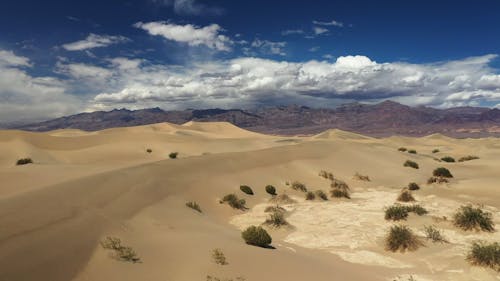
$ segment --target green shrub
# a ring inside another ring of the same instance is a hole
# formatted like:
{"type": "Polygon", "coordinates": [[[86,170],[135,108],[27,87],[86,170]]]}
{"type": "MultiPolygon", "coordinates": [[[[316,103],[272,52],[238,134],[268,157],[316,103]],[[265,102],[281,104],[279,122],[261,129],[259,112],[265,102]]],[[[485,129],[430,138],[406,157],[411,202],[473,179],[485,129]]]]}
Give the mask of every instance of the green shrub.
{"type": "Polygon", "coordinates": [[[433,149],[432,152],[434,154],[440,152],[440,150],[438,149],[433,149]]]}
{"type": "Polygon", "coordinates": [[[187,202],[186,205],[188,207],[201,213],[202,213],[202,211],[200,207],[196,202],[192,201],[193,202],[187,202]]]}
{"type": "Polygon", "coordinates": [[[316,192],[315,190],[315,195],[319,198],[325,201],[329,200],[328,199],[327,195],[321,190],[317,190],[316,192]]]}
{"type": "Polygon", "coordinates": [[[405,167],[410,167],[415,169],[419,169],[419,165],[415,162],[410,160],[408,160],[402,165],[405,167]]]}
{"type": "Polygon", "coordinates": [[[265,224],[275,227],[280,227],[288,224],[284,217],[284,212],[278,211],[271,213],[268,219],[266,219],[265,224]]]}
{"type": "Polygon", "coordinates": [[[276,196],[276,189],[275,187],[271,185],[267,185],[265,188],[266,192],[269,194],[274,196],[275,194],[276,196]]]}
{"type": "Polygon", "coordinates": [[[471,205],[466,205],[460,207],[454,215],[453,218],[453,224],[458,227],[466,231],[473,230],[479,231],[480,230],[488,232],[494,232],[494,224],[492,218],[492,214],[488,212],[484,211],[480,207],[475,208],[471,205]]]}
{"type": "Polygon", "coordinates": [[[417,151],[413,149],[409,150],[408,149],[408,153],[413,154],[417,154],[417,151]]]}
{"type": "Polygon", "coordinates": [[[453,178],[453,176],[449,170],[443,167],[438,167],[440,168],[436,168],[433,172],[433,176],[437,177],[452,178],[453,178]]]}
{"type": "Polygon", "coordinates": [[[423,244],[418,237],[414,234],[412,230],[406,226],[402,225],[393,225],[390,229],[388,234],[385,239],[385,246],[386,250],[394,252],[399,251],[401,252],[417,250],[423,244]]]}
{"type": "Polygon", "coordinates": [[[432,226],[424,226],[424,231],[426,235],[426,238],[431,240],[431,241],[435,243],[438,242],[443,243],[447,243],[447,241],[436,227],[432,226]]]}
{"type": "Polygon", "coordinates": [[[221,265],[227,265],[228,263],[224,254],[222,250],[217,248],[215,249],[213,249],[211,253],[212,255],[212,257],[215,263],[221,265]]]}
{"type": "Polygon", "coordinates": [[[406,206],[406,208],[408,212],[412,212],[420,216],[427,214],[428,212],[425,208],[417,204],[413,204],[415,205],[406,206]]]}
{"type": "Polygon", "coordinates": [[[31,158],[23,158],[18,160],[17,159],[16,165],[21,165],[32,164],[33,162],[31,158]]]}
{"type": "Polygon", "coordinates": [[[172,152],[169,154],[169,158],[172,159],[176,159],[178,155],[178,152],[172,152]]]}
{"type": "Polygon", "coordinates": [[[246,185],[240,185],[240,190],[246,194],[249,195],[254,195],[253,190],[251,189],[252,188],[246,185]]]}
{"type": "Polygon", "coordinates": [[[408,216],[408,211],[406,207],[398,204],[386,208],[385,213],[385,219],[388,220],[398,221],[401,220],[406,220],[408,216]]]}
{"type": "Polygon", "coordinates": [[[308,200],[314,200],[315,198],[315,194],[313,192],[309,191],[306,193],[305,199],[308,200]]]}
{"type": "Polygon", "coordinates": [[[246,205],[245,207],[246,202],[244,199],[240,199],[234,194],[228,194],[223,197],[222,202],[226,202],[227,203],[233,208],[242,210],[246,209],[246,205]]]}
{"type": "Polygon", "coordinates": [[[362,181],[371,181],[369,177],[369,176],[359,174],[357,171],[353,177],[354,179],[362,181]]]}
{"type": "Polygon", "coordinates": [[[434,177],[430,177],[427,182],[428,184],[439,183],[439,184],[442,183],[447,183],[449,182],[448,179],[442,177],[438,177],[432,176],[434,177]]]}
{"type": "Polygon", "coordinates": [[[441,160],[445,162],[451,163],[455,162],[455,159],[454,158],[449,156],[444,156],[446,157],[442,157],[441,160]]]}
{"type": "Polygon", "coordinates": [[[477,266],[488,267],[500,273],[500,243],[495,242],[488,244],[485,242],[474,242],[471,247],[466,259],[471,265],[477,266]]]}
{"type": "Polygon", "coordinates": [[[458,159],[458,162],[463,162],[472,160],[479,159],[479,157],[471,155],[467,156],[465,156],[458,159]]]}
{"type": "Polygon", "coordinates": [[[410,202],[415,201],[414,197],[412,196],[411,191],[407,190],[408,189],[403,189],[397,198],[397,201],[406,202],[410,202]]]}
{"type": "Polygon", "coordinates": [[[262,247],[268,247],[272,243],[272,239],[270,235],[268,234],[266,230],[259,226],[251,226],[242,232],[242,237],[247,244],[262,247]]]}
{"type": "Polygon", "coordinates": [[[406,152],[407,150],[408,149],[404,147],[400,147],[399,149],[398,147],[398,151],[402,152],[406,152]]]}
{"type": "Polygon", "coordinates": [[[300,182],[296,181],[295,181],[291,183],[291,188],[295,190],[298,190],[303,192],[307,192],[307,188],[306,185],[300,182]]]}
{"type": "Polygon", "coordinates": [[[350,199],[350,195],[348,190],[347,189],[337,188],[333,188],[330,192],[331,197],[338,198],[345,198],[350,199]]]}
{"type": "Polygon", "coordinates": [[[152,153],[152,149],[149,148],[147,149],[146,150],[147,153],[152,153]]]}
{"type": "Polygon", "coordinates": [[[418,183],[412,182],[408,184],[408,189],[412,191],[417,190],[421,189],[419,188],[421,187],[417,184],[418,183]]]}

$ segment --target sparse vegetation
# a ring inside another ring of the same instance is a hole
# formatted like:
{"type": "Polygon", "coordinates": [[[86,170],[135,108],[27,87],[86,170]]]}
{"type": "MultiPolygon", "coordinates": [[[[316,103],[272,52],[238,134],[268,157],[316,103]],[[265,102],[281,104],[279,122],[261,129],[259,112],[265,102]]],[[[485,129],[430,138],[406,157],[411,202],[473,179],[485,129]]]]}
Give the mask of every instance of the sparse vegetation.
{"type": "Polygon", "coordinates": [[[339,188],[333,188],[330,192],[331,197],[338,198],[345,198],[350,199],[350,195],[348,190],[339,188]]]}
{"type": "Polygon", "coordinates": [[[201,213],[202,213],[202,211],[200,207],[196,202],[192,201],[191,202],[187,202],[186,205],[188,207],[201,213]]]}
{"type": "Polygon", "coordinates": [[[412,191],[417,190],[421,189],[419,188],[421,187],[417,184],[418,183],[412,182],[408,184],[408,189],[412,191]]]}
{"type": "Polygon", "coordinates": [[[440,150],[438,149],[433,149],[432,152],[434,154],[440,152],[440,150]]]}
{"type": "Polygon", "coordinates": [[[271,195],[275,196],[276,194],[276,189],[275,187],[271,185],[267,185],[265,188],[266,192],[271,195]]]}
{"type": "Polygon", "coordinates": [[[353,177],[354,179],[362,181],[370,181],[370,180],[369,176],[359,174],[357,171],[353,177]]]}
{"type": "Polygon", "coordinates": [[[395,225],[390,228],[388,235],[386,236],[385,243],[386,250],[394,252],[401,251],[399,252],[412,251],[416,250],[421,246],[423,246],[423,244],[417,236],[413,232],[409,227],[402,225],[395,225]]]}
{"type": "Polygon", "coordinates": [[[444,156],[446,157],[442,157],[441,160],[445,162],[451,163],[455,162],[455,159],[454,158],[449,156],[444,156]]]}
{"type": "Polygon", "coordinates": [[[447,168],[441,167],[437,168],[433,171],[433,176],[435,177],[452,178],[453,178],[453,176],[450,171],[447,168]]]}
{"type": "Polygon", "coordinates": [[[280,204],[293,204],[297,202],[291,198],[286,194],[281,194],[276,196],[275,196],[269,200],[270,202],[280,204]]]}
{"type": "Polygon", "coordinates": [[[465,156],[458,159],[458,162],[463,162],[472,160],[479,159],[479,157],[478,156],[468,155],[469,156],[465,156]]]}
{"type": "Polygon", "coordinates": [[[315,193],[316,196],[321,199],[325,201],[329,199],[328,198],[326,194],[326,193],[321,190],[316,190],[315,193]]]}
{"type": "Polygon", "coordinates": [[[474,230],[479,231],[494,232],[494,225],[491,213],[484,211],[478,207],[474,207],[471,205],[466,205],[460,207],[454,215],[453,218],[453,223],[455,226],[467,231],[474,230]]]}
{"type": "Polygon", "coordinates": [[[412,195],[411,191],[405,188],[406,189],[403,189],[397,198],[397,201],[404,202],[410,202],[415,201],[415,199],[412,195]]]}
{"type": "Polygon", "coordinates": [[[178,155],[178,152],[172,152],[169,154],[169,158],[172,159],[176,159],[178,155]]]}
{"type": "Polygon", "coordinates": [[[421,206],[417,204],[407,206],[398,204],[396,204],[385,209],[385,219],[388,220],[398,221],[399,220],[406,220],[410,212],[412,212],[420,216],[429,213],[426,209],[421,206]]]}
{"type": "Polygon", "coordinates": [[[227,265],[228,263],[224,254],[222,250],[217,248],[215,250],[214,248],[211,252],[212,257],[215,263],[221,265],[227,265]]]}
{"type": "Polygon", "coordinates": [[[303,192],[307,192],[307,188],[306,185],[298,181],[295,181],[291,183],[291,188],[295,190],[298,190],[303,192]]]}
{"type": "Polygon", "coordinates": [[[272,239],[270,235],[268,234],[266,230],[259,226],[251,226],[242,232],[242,237],[245,241],[247,244],[262,247],[268,247],[272,243],[272,239]]]}
{"type": "Polygon", "coordinates": [[[334,177],[332,173],[330,172],[329,172],[322,170],[321,172],[320,170],[319,176],[324,177],[322,178],[333,180],[334,177]]]}
{"type": "Polygon", "coordinates": [[[244,199],[240,199],[234,194],[228,194],[223,197],[222,202],[228,203],[232,208],[236,209],[245,210],[246,208],[245,203],[246,205],[246,201],[244,199]]]}
{"type": "Polygon", "coordinates": [[[447,243],[447,241],[441,233],[436,227],[432,226],[424,226],[424,231],[426,235],[426,238],[430,240],[435,243],[439,242],[440,243],[447,243]]]}
{"type": "Polygon", "coordinates": [[[288,223],[285,219],[284,216],[284,212],[278,211],[276,211],[271,213],[268,219],[266,219],[265,224],[268,225],[279,228],[279,227],[283,226],[288,225],[288,223]]]}
{"type": "Polygon", "coordinates": [[[408,153],[413,154],[417,154],[417,151],[413,149],[411,149],[407,151],[408,153]]]}
{"type": "Polygon", "coordinates": [[[105,249],[112,250],[114,251],[117,258],[123,261],[131,262],[135,263],[140,261],[140,259],[132,248],[127,246],[123,246],[120,239],[115,237],[107,237],[99,244],[105,249]]]}
{"type": "Polygon", "coordinates": [[[147,153],[152,153],[152,149],[149,148],[147,149],[146,150],[147,153]]]}
{"type": "Polygon", "coordinates": [[[208,275],[206,277],[206,281],[243,281],[247,280],[245,278],[240,276],[235,278],[234,280],[233,278],[227,279],[222,279],[214,276],[208,275]]]}
{"type": "Polygon", "coordinates": [[[274,206],[269,206],[265,208],[264,212],[280,212],[284,213],[287,211],[284,208],[278,205],[274,206]]]}
{"type": "Polygon", "coordinates": [[[477,266],[488,267],[500,273],[500,243],[494,242],[489,244],[485,242],[474,242],[471,247],[466,259],[471,265],[477,266]]]}
{"type": "Polygon", "coordinates": [[[404,147],[400,147],[399,149],[398,147],[398,151],[402,152],[406,152],[407,150],[408,149],[404,147]]]}
{"type": "Polygon", "coordinates": [[[21,165],[32,164],[33,162],[31,158],[23,158],[18,160],[17,159],[16,165],[21,165]]]}
{"type": "Polygon", "coordinates": [[[415,162],[410,160],[408,160],[402,165],[405,167],[410,167],[415,169],[419,169],[419,167],[418,163],[415,162]]]}
{"type": "Polygon", "coordinates": [[[350,189],[346,182],[343,181],[338,179],[333,179],[330,186],[332,187],[330,188],[335,188],[348,191],[350,189]]]}
{"type": "Polygon", "coordinates": [[[314,200],[316,196],[314,195],[316,194],[311,191],[308,191],[306,194],[305,199],[308,200],[314,200]]]}
{"type": "Polygon", "coordinates": [[[249,195],[254,195],[253,190],[251,189],[252,188],[246,185],[240,185],[240,190],[246,194],[249,195]]]}
{"type": "Polygon", "coordinates": [[[443,183],[447,183],[450,181],[446,178],[440,177],[436,177],[432,176],[434,177],[430,177],[427,182],[429,184],[437,183],[439,184],[443,183]]]}
{"type": "Polygon", "coordinates": [[[427,214],[428,212],[425,208],[417,204],[413,204],[415,205],[406,206],[406,208],[408,212],[412,212],[420,216],[427,214]]]}

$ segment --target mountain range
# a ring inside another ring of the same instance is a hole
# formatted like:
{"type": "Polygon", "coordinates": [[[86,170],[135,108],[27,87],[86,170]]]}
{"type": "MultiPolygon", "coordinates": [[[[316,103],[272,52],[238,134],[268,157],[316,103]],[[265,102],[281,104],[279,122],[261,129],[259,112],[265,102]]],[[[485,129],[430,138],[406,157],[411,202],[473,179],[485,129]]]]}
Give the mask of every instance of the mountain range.
{"type": "Polygon", "coordinates": [[[438,109],[424,106],[412,107],[404,105],[391,101],[385,101],[377,104],[349,103],[332,109],[320,108],[312,108],[298,105],[265,107],[251,110],[233,109],[218,109],[166,111],[159,108],[154,108],[137,110],[119,109],[78,114],[59,118],[38,123],[16,126],[10,128],[32,131],[46,131],[60,129],[79,129],[87,131],[95,131],[109,128],[141,125],[164,122],[180,124],[190,121],[206,122],[211,121],[225,121],[245,129],[262,133],[288,135],[300,135],[313,134],[329,129],[340,129],[376,137],[381,137],[394,135],[421,136],[438,133],[453,137],[473,137],[500,136],[500,110],[496,108],[470,107],[458,107],[446,109],[438,109]]]}

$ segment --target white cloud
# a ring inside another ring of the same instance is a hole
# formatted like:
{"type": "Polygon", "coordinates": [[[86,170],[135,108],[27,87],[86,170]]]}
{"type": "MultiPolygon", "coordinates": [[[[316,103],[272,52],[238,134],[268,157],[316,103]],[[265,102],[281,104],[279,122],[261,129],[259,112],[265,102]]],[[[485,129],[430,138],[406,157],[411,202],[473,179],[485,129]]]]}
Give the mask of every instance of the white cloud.
{"type": "MultiPolygon", "coordinates": [[[[257,38],[251,43],[251,47],[258,50],[261,53],[265,54],[278,55],[285,56],[287,52],[283,51],[286,46],[286,42],[275,42],[267,40],[261,40],[257,38]]],[[[244,52],[248,55],[256,55],[256,53],[250,49],[246,48],[248,49],[244,49],[244,52]]]]}
{"type": "Polygon", "coordinates": [[[313,30],[315,35],[319,35],[325,33],[329,31],[328,29],[321,27],[313,27],[313,30]]]}
{"type": "Polygon", "coordinates": [[[23,66],[27,67],[31,65],[28,58],[15,55],[12,51],[0,50],[0,67],[14,67],[23,66]]]}
{"type": "Polygon", "coordinates": [[[314,19],[313,24],[317,25],[328,26],[342,27],[345,25],[341,22],[337,21],[334,20],[326,22],[324,21],[317,21],[315,20],[314,19]]]}
{"type": "Polygon", "coordinates": [[[62,45],[63,48],[68,51],[80,51],[85,50],[102,47],[106,47],[110,45],[122,43],[129,41],[129,39],[125,37],[121,36],[99,35],[94,34],[90,33],[85,39],[78,41],[62,45]]]}
{"type": "Polygon", "coordinates": [[[303,34],[305,33],[305,31],[301,29],[295,29],[291,30],[285,30],[281,32],[281,35],[286,36],[288,35],[303,34]]]}
{"type": "Polygon", "coordinates": [[[210,7],[203,4],[199,3],[195,0],[152,0],[153,3],[155,3],[171,7],[173,7],[175,13],[182,15],[219,15],[223,13],[223,9],[216,7],[210,7]]]}
{"type": "Polygon", "coordinates": [[[315,46],[308,49],[310,50],[308,51],[312,52],[316,52],[321,48],[319,46],[315,46]]]}
{"type": "Polygon", "coordinates": [[[180,25],[164,22],[153,22],[145,23],[139,22],[133,25],[134,27],[142,29],[148,32],[150,35],[161,36],[169,40],[188,44],[190,46],[198,46],[203,45],[209,48],[221,51],[230,51],[233,43],[231,39],[219,33],[223,31],[219,25],[213,24],[203,27],[196,26],[191,24],[180,25]]]}

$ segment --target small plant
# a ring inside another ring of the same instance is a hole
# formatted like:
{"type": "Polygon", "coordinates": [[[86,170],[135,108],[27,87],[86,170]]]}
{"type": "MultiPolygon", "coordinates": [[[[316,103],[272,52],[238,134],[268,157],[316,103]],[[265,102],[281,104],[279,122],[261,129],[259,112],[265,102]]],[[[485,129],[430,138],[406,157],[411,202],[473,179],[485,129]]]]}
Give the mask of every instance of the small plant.
{"type": "Polygon", "coordinates": [[[369,177],[369,176],[359,174],[357,171],[353,177],[354,179],[362,181],[369,181],[367,182],[371,181],[369,177]]]}
{"type": "Polygon", "coordinates": [[[453,176],[449,170],[443,167],[438,167],[440,168],[436,168],[433,172],[433,176],[435,177],[452,178],[453,178],[453,176]]]}
{"type": "Polygon", "coordinates": [[[330,192],[331,197],[338,198],[345,198],[350,199],[350,195],[348,190],[339,188],[333,188],[330,192]]]}
{"type": "Polygon", "coordinates": [[[169,158],[172,159],[176,159],[178,155],[178,152],[172,152],[169,154],[169,158]]]}
{"type": "Polygon", "coordinates": [[[266,230],[259,226],[251,226],[242,232],[242,237],[247,244],[262,247],[268,247],[272,243],[272,239],[270,235],[268,234],[266,230]]]}
{"type": "Polygon", "coordinates": [[[410,160],[408,160],[402,165],[405,167],[410,167],[415,169],[419,169],[419,165],[415,162],[410,160]]]}
{"type": "Polygon", "coordinates": [[[248,195],[254,195],[253,190],[251,189],[252,188],[246,185],[241,185],[240,188],[241,191],[248,195]]]}
{"type": "Polygon", "coordinates": [[[440,152],[440,150],[438,149],[433,149],[432,152],[434,154],[440,152]]]}
{"type": "Polygon", "coordinates": [[[454,158],[449,156],[444,156],[446,157],[442,157],[441,160],[445,162],[451,163],[455,162],[455,159],[454,158]]]}
{"type": "Polygon", "coordinates": [[[408,212],[412,212],[420,216],[427,214],[428,212],[425,208],[417,204],[413,204],[415,205],[406,206],[406,208],[408,212]]]}
{"type": "Polygon", "coordinates": [[[114,250],[119,250],[121,247],[122,249],[121,241],[119,238],[115,237],[109,237],[109,236],[100,242],[101,246],[105,249],[114,250]]]}
{"type": "Polygon", "coordinates": [[[271,213],[269,218],[267,220],[266,218],[265,224],[278,228],[285,225],[288,225],[288,222],[285,220],[284,216],[284,212],[277,211],[271,213]]]}
{"type": "Polygon", "coordinates": [[[471,205],[466,205],[460,207],[454,215],[453,218],[453,223],[455,226],[467,231],[472,230],[480,231],[493,232],[494,230],[494,224],[492,218],[492,214],[488,212],[484,211],[480,207],[475,208],[471,205]]]}
{"type": "Polygon", "coordinates": [[[440,243],[447,243],[447,241],[436,227],[432,226],[424,226],[424,231],[426,235],[426,238],[430,240],[435,243],[439,242],[440,243]]]}
{"type": "Polygon", "coordinates": [[[417,151],[413,149],[406,151],[411,154],[417,154],[417,151]]]}
{"type": "Polygon", "coordinates": [[[333,188],[335,188],[347,191],[350,189],[346,182],[343,181],[338,179],[333,179],[330,186],[333,188]]]}
{"type": "Polygon", "coordinates": [[[306,185],[300,182],[296,181],[295,181],[291,183],[291,188],[295,190],[298,190],[303,192],[307,192],[307,188],[306,185]]]}
{"type": "Polygon", "coordinates": [[[125,261],[129,261],[135,263],[140,261],[140,259],[137,255],[136,253],[131,247],[123,246],[120,239],[115,237],[106,237],[103,241],[99,242],[104,249],[113,250],[118,258],[121,260],[125,261]]]}
{"type": "Polygon", "coordinates": [[[471,155],[467,156],[465,156],[458,159],[458,162],[463,162],[472,160],[479,159],[479,157],[471,155]]]}
{"type": "Polygon", "coordinates": [[[417,184],[418,183],[412,182],[408,184],[408,189],[412,191],[417,190],[421,189],[419,188],[421,187],[417,184]]]}
{"type": "Polygon", "coordinates": [[[385,213],[385,219],[388,220],[398,221],[401,220],[406,220],[408,216],[408,211],[406,207],[398,204],[386,208],[385,213]]]}
{"type": "Polygon", "coordinates": [[[236,209],[245,210],[246,208],[245,203],[246,205],[246,201],[244,199],[240,199],[234,194],[228,194],[223,197],[222,202],[225,202],[229,204],[232,208],[236,209]]]}
{"type": "Polygon", "coordinates": [[[265,188],[266,192],[271,195],[275,196],[276,194],[276,189],[275,187],[271,185],[267,185],[265,188]]]}
{"type": "Polygon", "coordinates": [[[323,178],[332,180],[334,177],[332,173],[330,172],[329,172],[322,170],[321,172],[320,170],[319,176],[323,177],[323,178]]]}
{"type": "Polygon", "coordinates": [[[186,205],[188,207],[201,213],[202,213],[202,211],[200,207],[196,202],[192,201],[193,202],[187,202],[186,205]]]}
{"type": "Polygon", "coordinates": [[[308,200],[314,200],[316,196],[314,195],[316,194],[311,191],[308,191],[306,194],[305,199],[308,200]]]}
{"type": "Polygon", "coordinates": [[[485,242],[474,242],[471,247],[466,259],[471,265],[477,266],[488,267],[500,273],[500,243],[496,242],[489,244],[485,242]]]}
{"type": "Polygon", "coordinates": [[[404,147],[400,147],[399,149],[398,147],[398,151],[402,152],[406,152],[407,150],[408,149],[404,147]]]}
{"type": "Polygon", "coordinates": [[[140,261],[140,258],[138,257],[136,252],[130,247],[122,247],[117,253],[119,258],[124,261],[127,261],[135,263],[140,261]]]}
{"type": "Polygon", "coordinates": [[[394,252],[401,251],[399,252],[412,251],[416,250],[421,246],[423,246],[423,244],[418,237],[414,234],[412,230],[406,226],[402,225],[393,225],[390,229],[388,234],[385,239],[385,244],[386,250],[394,252]]]}
{"type": "Polygon", "coordinates": [[[286,194],[281,194],[276,196],[275,196],[269,200],[270,202],[280,204],[293,204],[297,202],[291,198],[286,194]]]}
{"type": "Polygon", "coordinates": [[[147,153],[152,153],[152,149],[149,148],[147,149],[146,150],[147,153]]]}
{"type": "Polygon", "coordinates": [[[264,212],[268,213],[269,212],[279,212],[284,213],[287,211],[284,208],[278,205],[274,206],[269,206],[265,208],[264,212]]]}
{"type": "Polygon", "coordinates": [[[403,189],[397,198],[397,201],[404,202],[410,202],[415,201],[415,200],[411,193],[412,192],[407,189],[403,189]]]}
{"type": "Polygon", "coordinates": [[[228,263],[224,254],[222,250],[217,248],[215,250],[214,248],[211,252],[212,257],[215,263],[221,265],[227,265],[228,263]]]}
{"type": "Polygon", "coordinates": [[[32,164],[33,162],[31,158],[23,158],[18,160],[17,159],[16,165],[21,165],[32,164]]]}
{"type": "Polygon", "coordinates": [[[329,200],[328,199],[327,195],[321,190],[317,190],[316,192],[315,190],[315,195],[319,198],[325,201],[329,200]]]}
{"type": "Polygon", "coordinates": [[[444,183],[448,183],[449,181],[448,179],[441,177],[436,177],[432,176],[434,177],[430,177],[427,182],[429,184],[437,183],[439,184],[444,183]]]}

